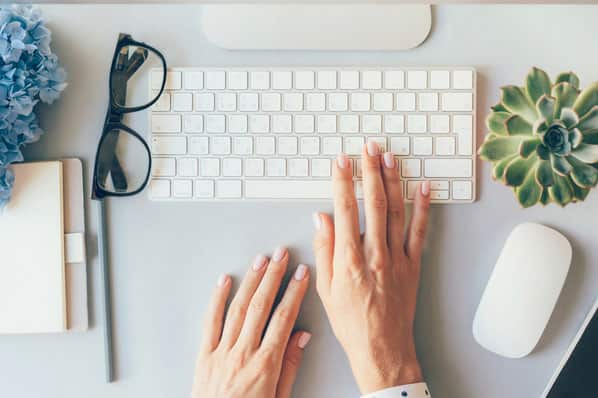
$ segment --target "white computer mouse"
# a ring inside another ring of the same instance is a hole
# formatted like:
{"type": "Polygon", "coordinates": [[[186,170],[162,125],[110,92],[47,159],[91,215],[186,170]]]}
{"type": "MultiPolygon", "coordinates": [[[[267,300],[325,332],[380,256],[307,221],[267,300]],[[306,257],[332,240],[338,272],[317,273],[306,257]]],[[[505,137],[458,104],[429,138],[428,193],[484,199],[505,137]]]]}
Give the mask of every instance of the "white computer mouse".
{"type": "Polygon", "coordinates": [[[484,348],[499,355],[510,358],[520,358],[529,354],[537,344],[548,322],[564,284],[571,263],[572,251],[570,243],[561,233],[542,225],[534,223],[524,223],[517,226],[509,236],[494,268],[475,315],[473,323],[473,334],[476,341],[484,348]]]}

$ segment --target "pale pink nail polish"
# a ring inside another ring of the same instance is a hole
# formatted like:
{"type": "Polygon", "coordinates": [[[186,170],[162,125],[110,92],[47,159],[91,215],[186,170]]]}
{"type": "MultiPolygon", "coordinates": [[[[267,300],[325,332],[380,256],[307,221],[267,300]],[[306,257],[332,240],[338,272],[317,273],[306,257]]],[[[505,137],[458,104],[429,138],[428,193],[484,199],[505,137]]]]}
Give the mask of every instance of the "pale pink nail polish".
{"type": "Polygon", "coordinates": [[[255,271],[258,271],[264,267],[267,263],[267,259],[264,255],[260,254],[256,256],[252,265],[252,269],[255,271]]]}
{"type": "Polygon", "coordinates": [[[339,168],[344,169],[348,167],[349,165],[349,161],[347,155],[343,153],[342,153],[338,155],[337,160],[337,164],[339,168]]]}
{"type": "Polygon", "coordinates": [[[302,332],[302,333],[297,342],[298,347],[302,349],[303,349],[306,347],[310,340],[312,336],[311,333],[306,332],[302,332]]]}
{"type": "Polygon", "coordinates": [[[294,279],[300,281],[304,279],[307,272],[307,266],[303,265],[304,264],[299,264],[297,267],[297,268],[294,275],[294,279]]]}
{"type": "Polygon", "coordinates": [[[368,141],[367,145],[367,152],[369,156],[377,156],[379,153],[379,147],[377,143],[373,141],[368,141]]]}
{"type": "Polygon", "coordinates": [[[228,281],[229,278],[228,275],[227,275],[223,274],[225,275],[220,275],[218,279],[218,286],[221,287],[225,285],[228,281]]]}
{"type": "Polygon", "coordinates": [[[395,167],[395,160],[393,154],[389,152],[385,152],[383,156],[383,159],[385,167],[391,169],[395,167]]]}
{"type": "Polygon", "coordinates": [[[277,247],[273,254],[272,259],[277,262],[281,261],[284,257],[286,253],[286,248],[282,247],[277,247]]]}
{"type": "Polygon", "coordinates": [[[316,212],[312,214],[314,226],[316,230],[320,230],[321,228],[321,221],[320,214],[316,212]]]}
{"type": "Polygon", "coordinates": [[[423,181],[425,182],[421,183],[421,192],[423,195],[424,196],[428,196],[430,192],[430,182],[428,181],[423,181]]]}

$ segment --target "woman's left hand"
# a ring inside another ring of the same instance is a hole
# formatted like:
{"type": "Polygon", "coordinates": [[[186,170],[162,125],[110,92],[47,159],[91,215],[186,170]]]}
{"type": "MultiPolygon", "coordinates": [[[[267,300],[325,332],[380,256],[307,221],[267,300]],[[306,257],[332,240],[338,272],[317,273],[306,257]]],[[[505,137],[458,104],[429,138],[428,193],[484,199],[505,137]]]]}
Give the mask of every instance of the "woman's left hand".
{"type": "Polygon", "coordinates": [[[220,278],[209,307],[202,341],[196,367],[192,398],[289,398],[302,356],[303,350],[311,336],[308,332],[300,331],[291,334],[302,301],[308,286],[309,272],[305,265],[298,266],[280,302],[268,322],[275,298],[287,268],[288,252],[285,248],[278,248],[270,260],[264,256],[258,256],[248,271],[227,311],[225,309],[232,283],[231,278],[225,275],[220,278]]]}

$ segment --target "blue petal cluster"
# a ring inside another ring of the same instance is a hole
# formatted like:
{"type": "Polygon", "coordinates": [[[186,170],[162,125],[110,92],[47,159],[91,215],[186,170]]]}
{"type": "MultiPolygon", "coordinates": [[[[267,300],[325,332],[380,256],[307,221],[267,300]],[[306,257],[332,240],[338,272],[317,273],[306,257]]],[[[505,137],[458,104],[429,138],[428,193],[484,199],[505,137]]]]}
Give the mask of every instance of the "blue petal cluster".
{"type": "Polygon", "coordinates": [[[9,201],[14,179],[14,175],[8,166],[12,163],[24,160],[21,150],[23,145],[37,141],[43,132],[39,125],[35,107],[40,101],[49,104],[55,101],[66,87],[66,72],[59,66],[57,57],[50,51],[51,33],[45,26],[39,10],[30,6],[14,5],[0,7],[0,209],[9,201]]]}

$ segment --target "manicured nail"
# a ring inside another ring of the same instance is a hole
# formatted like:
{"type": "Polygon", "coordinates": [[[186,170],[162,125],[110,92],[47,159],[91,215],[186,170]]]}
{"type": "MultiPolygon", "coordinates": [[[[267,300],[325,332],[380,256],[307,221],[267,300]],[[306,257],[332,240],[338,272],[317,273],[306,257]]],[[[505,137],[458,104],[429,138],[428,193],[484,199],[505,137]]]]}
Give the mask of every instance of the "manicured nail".
{"type": "Polygon", "coordinates": [[[299,281],[303,280],[307,272],[307,266],[303,265],[304,264],[299,264],[297,267],[297,268],[294,275],[294,279],[299,281]]]}
{"type": "Polygon", "coordinates": [[[316,212],[312,214],[314,226],[316,230],[320,230],[321,226],[321,221],[320,214],[316,212]]]}
{"type": "Polygon", "coordinates": [[[430,192],[430,182],[428,181],[423,181],[425,182],[421,183],[421,192],[423,195],[424,196],[428,196],[430,192]]]}
{"type": "Polygon", "coordinates": [[[310,340],[312,336],[311,333],[306,332],[302,332],[302,333],[297,342],[298,347],[302,349],[303,349],[306,347],[310,340]]]}
{"type": "Polygon", "coordinates": [[[369,141],[367,144],[367,152],[369,156],[377,156],[379,153],[379,147],[377,143],[373,141],[369,141]]]}
{"type": "Polygon", "coordinates": [[[277,262],[281,261],[284,257],[286,253],[286,248],[282,247],[277,247],[273,254],[272,259],[277,262]]]}
{"type": "Polygon", "coordinates": [[[260,254],[256,256],[252,265],[252,269],[255,271],[258,271],[264,267],[267,263],[267,259],[264,255],[260,254]]]}
{"type": "Polygon", "coordinates": [[[383,156],[384,166],[390,169],[391,169],[395,167],[395,160],[393,154],[389,152],[385,152],[383,156]]]}
{"type": "Polygon", "coordinates": [[[342,153],[338,155],[337,160],[337,164],[339,168],[343,169],[348,167],[349,165],[349,160],[346,154],[342,153]]]}
{"type": "Polygon", "coordinates": [[[218,279],[218,286],[221,287],[225,285],[228,281],[229,278],[228,275],[224,274],[222,275],[220,275],[218,279]]]}

